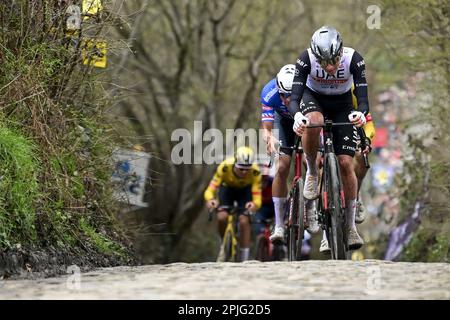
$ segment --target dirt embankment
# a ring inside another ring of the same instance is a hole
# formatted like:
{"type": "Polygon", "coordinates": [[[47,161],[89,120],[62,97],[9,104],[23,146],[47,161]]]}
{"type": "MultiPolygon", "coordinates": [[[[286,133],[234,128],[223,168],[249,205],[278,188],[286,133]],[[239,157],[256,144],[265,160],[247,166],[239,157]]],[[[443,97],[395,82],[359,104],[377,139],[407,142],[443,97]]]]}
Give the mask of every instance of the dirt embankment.
{"type": "Polygon", "coordinates": [[[76,251],[62,248],[47,247],[46,249],[40,249],[16,247],[5,251],[0,251],[0,279],[33,279],[45,277],[50,277],[67,274],[69,266],[76,265],[82,272],[86,272],[95,268],[120,266],[123,265],[136,265],[140,263],[135,259],[104,255],[93,251],[87,252],[76,251]]]}

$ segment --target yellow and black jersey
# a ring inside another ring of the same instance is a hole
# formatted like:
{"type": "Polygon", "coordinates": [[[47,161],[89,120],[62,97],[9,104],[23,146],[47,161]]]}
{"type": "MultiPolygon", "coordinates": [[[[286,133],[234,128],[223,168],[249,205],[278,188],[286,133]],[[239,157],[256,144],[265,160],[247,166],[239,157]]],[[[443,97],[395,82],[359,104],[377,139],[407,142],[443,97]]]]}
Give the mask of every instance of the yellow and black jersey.
{"type": "Polygon", "coordinates": [[[251,168],[245,177],[241,178],[236,175],[233,170],[235,161],[234,157],[225,160],[219,165],[213,177],[204,193],[204,197],[206,201],[216,198],[216,194],[219,187],[223,185],[227,187],[239,189],[251,186],[252,196],[253,201],[258,208],[260,208],[262,203],[261,188],[261,173],[257,164],[253,164],[251,168]]]}
{"type": "MultiPolygon", "coordinates": [[[[370,139],[370,141],[373,141],[373,139],[375,136],[376,129],[373,121],[372,116],[369,111],[366,117],[366,123],[363,127],[366,137],[370,139]]],[[[354,108],[357,109],[358,106],[356,97],[354,93],[354,84],[352,87],[351,93],[352,91],[352,99],[354,108]]]]}

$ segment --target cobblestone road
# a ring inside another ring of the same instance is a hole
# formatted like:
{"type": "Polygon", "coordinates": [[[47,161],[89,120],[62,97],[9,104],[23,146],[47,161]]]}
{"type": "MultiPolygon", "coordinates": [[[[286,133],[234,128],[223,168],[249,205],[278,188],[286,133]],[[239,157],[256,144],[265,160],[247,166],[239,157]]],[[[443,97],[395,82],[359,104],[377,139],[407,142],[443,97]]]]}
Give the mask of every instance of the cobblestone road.
{"type": "Polygon", "coordinates": [[[151,265],[135,267],[120,267],[99,269],[91,272],[37,280],[0,280],[0,299],[450,299],[450,264],[438,263],[397,263],[373,260],[364,261],[323,261],[277,262],[262,263],[255,261],[249,261],[245,263],[177,263],[165,265],[151,265]]]}

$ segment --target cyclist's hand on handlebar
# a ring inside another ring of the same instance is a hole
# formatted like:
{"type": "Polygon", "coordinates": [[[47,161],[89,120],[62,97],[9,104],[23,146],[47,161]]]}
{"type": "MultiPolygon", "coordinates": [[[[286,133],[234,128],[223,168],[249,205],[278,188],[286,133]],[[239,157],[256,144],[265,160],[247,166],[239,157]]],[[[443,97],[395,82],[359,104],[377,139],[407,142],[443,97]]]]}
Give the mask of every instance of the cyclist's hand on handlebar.
{"type": "Polygon", "coordinates": [[[354,111],[350,113],[348,117],[349,121],[353,123],[356,127],[361,127],[366,124],[366,119],[363,113],[359,111],[354,111]]]}
{"type": "Polygon", "coordinates": [[[249,210],[250,213],[254,213],[255,212],[257,208],[255,203],[251,201],[249,202],[247,202],[245,206],[246,209],[249,210]]]}
{"type": "Polygon", "coordinates": [[[293,129],[296,134],[300,136],[303,134],[306,128],[309,124],[309,119],[302,114],[301,112],[297,112],[294,117],[294,122],[293,129]]]}
{"type": "Polygon", "coordinates": [[[207,201],[206,206],[207,204],[208,209],[213,209],[217,208],[218,204],[218,201],[216,199],[212,199],[212,200],[207,201]]]}

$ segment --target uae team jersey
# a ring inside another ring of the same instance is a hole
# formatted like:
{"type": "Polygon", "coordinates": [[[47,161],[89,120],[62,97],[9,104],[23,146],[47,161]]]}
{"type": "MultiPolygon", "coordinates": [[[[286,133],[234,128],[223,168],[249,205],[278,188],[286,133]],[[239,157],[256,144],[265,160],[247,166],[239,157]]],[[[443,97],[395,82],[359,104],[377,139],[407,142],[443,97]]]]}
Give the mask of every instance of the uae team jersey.
{"type": "Polygon", "coordinates": [[[296,62],[296,69],[293,83],[291,99],[289,106],[290,113],[294,114],[299,110],[299,106],[305,87],[319,94],[328,96],[339,95],[349,92],[354,84],[354,92],[357,102],[357,110],[363,112],[366,116],[369,111],[369,107],[367,91],[367,85],[365,71],[365,62],[362,56],[352,48],[348,47],[344,47],[342,57],[338,68],[334,74],[330,75],[321,67],[310,48],[304,51],[299,57],[296,62]]]}

